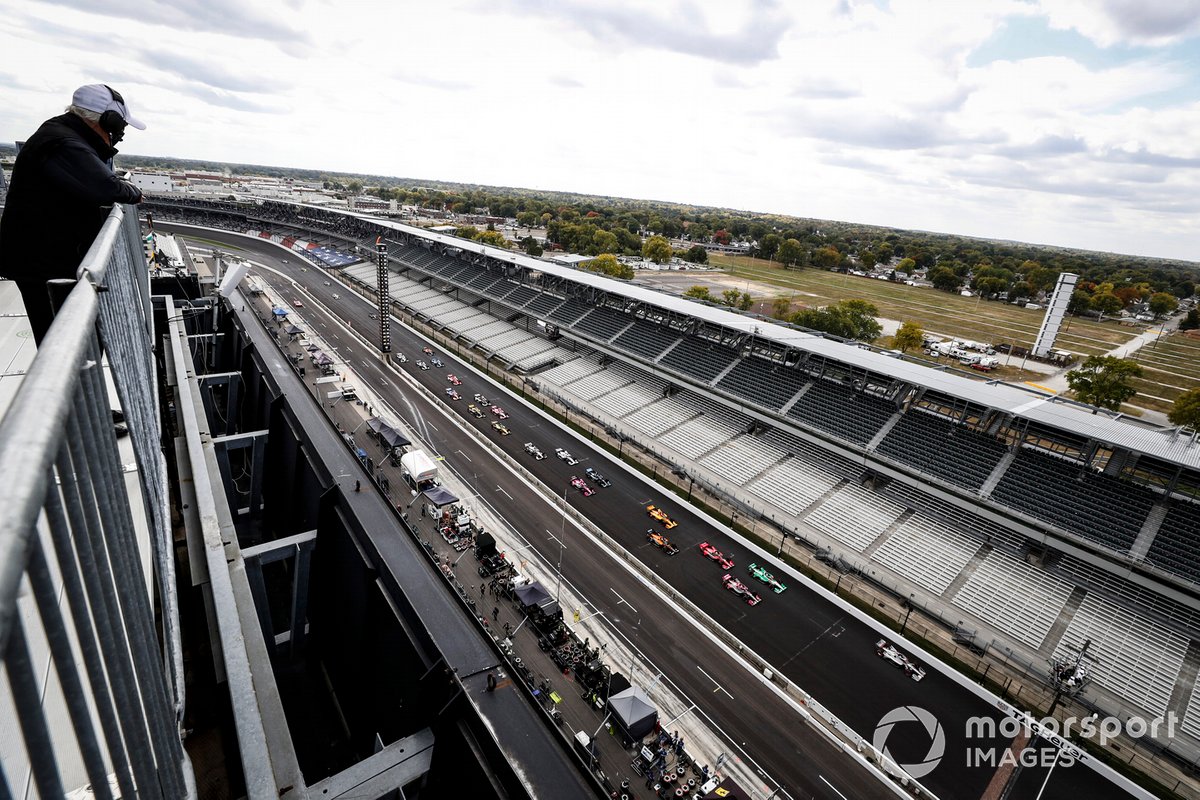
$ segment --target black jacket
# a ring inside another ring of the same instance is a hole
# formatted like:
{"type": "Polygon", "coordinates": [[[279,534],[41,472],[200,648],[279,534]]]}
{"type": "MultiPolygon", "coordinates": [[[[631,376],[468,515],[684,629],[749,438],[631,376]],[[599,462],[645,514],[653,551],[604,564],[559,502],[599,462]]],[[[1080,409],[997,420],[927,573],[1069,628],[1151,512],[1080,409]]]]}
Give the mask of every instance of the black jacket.
{"type": "Polygon", "coordinates": [[[108,163],[116,152],[82,119],[70,112],[45,121],[23,146],[15,162],[0,227],[0,275],[11,278],[74,278],[79,265],[101,227],[112,203],[139,203],[142,194],[135,186],[116,177],[108,163]]]}

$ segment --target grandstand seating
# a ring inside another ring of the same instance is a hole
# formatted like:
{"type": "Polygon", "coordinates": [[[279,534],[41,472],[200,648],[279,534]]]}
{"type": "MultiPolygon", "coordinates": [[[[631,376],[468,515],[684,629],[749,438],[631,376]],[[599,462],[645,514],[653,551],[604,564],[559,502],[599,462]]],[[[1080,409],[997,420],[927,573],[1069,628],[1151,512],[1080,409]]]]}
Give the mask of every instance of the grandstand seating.
{"type": "Polygon", "coordinates": [[[809,506],[843,479],[801,458],[790,457],[760,475],[745,487],[748,491],[789,514],[798,515],[809,506]]]}
{"type": "Polygon", "coordinates": [[[540,378],[547,382],[561,387],[580,378],[600,371],[604,368],[590,358],[580,358],[541,373],[540,378]]]}
{"type": "Polygon", "coordinates": [[[714,448],[730,440],[739,433],[738,429],[723,420],[712,418],[706,415],[701,415],[673,429],[658,437],[659,441],[691,459],[697,459],[714,448]]]}
{"type": "Polygon", "coordinates": [[[829,452],[786,431],[777,428],[764,433],[764,438],[808,464],[843,478],[856,479],[862,472],[862,466],[842,456],[829,452]]]}
{"type": "Polygon", "coordinates": [[[567,300],[557,307],[549,314],[550,318],[567,325],[572,325],[593,307],[575,300],[567,300]]]}
{"type": "Polygon", "coordinates": [[[900,525],[872,554],[873,559],[937,595],[941,595],[970,561],[980,546],[979,542],[940,524],[932,518],[916,513],[900,525]]]}
{"type": "Polygon", "coordinates": [[[616,337],[612,342],[614,346],[651,360],[656,358],[680,337],[679,333],[663,326],[653,324],[638,320],[634,322],[633,326],[616,337]]]}
{"type": "Polygon", "coordinates": [[[701,459],[699,463],[714,472],[738,484],[746,483],[775,464],[786,456],[785,452],[764,441],[760,438],[749,434],[743,434],[716,448],[701,459]]]}
{"type": "Polygon", "coordinates": [[[505,297],[505,302],[513,306],[518,307],[524,306],[536,297],[540,296],[545,297],[550,297],[545,295],[541,295],[537,290],[527,286],[517,286],[510,294],[505,297]]]}
{"type": "Polygon", "coordinates": [[[623,422],[651,437],[657,437],[672,428],[698,416],[699,412],[673,398],[659,399],[659,401],[625,417],[623,422]]]}
{"type": "Polygon", "coordinates": [[[742,359],[715,384],[719,387],[766,408],[777,411],[789,400],[810,380],[808,376],[791,367],[773,364],[755,356],[749,356],[742,359]]]}
{"type": "Polygon", "coordinates": [[[862,445],[870,441],[897,409],[892,402],[855,390],[851,387],[829,381],[817,379],[786,415],[807,425],[833,434],[845,440],[862,445]]]}
{"type": "Polygon", "coordinates": [[[738,356],[735,350],[702,339],[688,336],[661,359],[660,363],[696,378],[705,383],[709,382],[723,371],[738,356]]]}
{"type": "Polygon", "coordinates": [[[923,515],[937,519],[942,524],[990,545],[1001,548],[1014,555],[1020,557],[1024,555],[1028,541],[1026,537],[960,506],[943,501],[915,487],[900,481],[890,481],[880,492],[896,502],[921,511],[923,515]]]}
{"type": "Polygon", "coordinates": [[[574,395],[588,401],[592,401],[604,394],[618,388],[629,384],[629,379],[625,376],[606,370],[602,370],[579,378],[564,387],[574,395]]]}
{"type": "Polygon", "coordinates": [[[747,429],[751,421],[750,417],[721,404],[704,395],[691,391],[679,392],[676,396],[680,401],[701,411],[709,418],[722,424],[737,432],[741,432],[747,429]]]}
{"type": "Polygon", "coordinates": [[[1157,495],[1149,490],[1112,476],[1102,475],[1080,464],[1024,447],[992,492],[992,498],[1017,510],[1046,521],[1122,553],[1126,552],[1135,539],[1157,495]]]}
{"type": "Polygon", "coordinates": [[[1175,500],[1171,502],[1146,556],[1147,561],[1179,575],[1195,583],[1200,583],[1200,566],[1197,562],[1198,545],[1200,541],[1200,503],[1175,500]]]}
{"type": "Polygon", "coordinates": [[[552,360],[565,362],[576,359],[577,355],[555,345],[549,341],[536,336],[527,340],[505,347],[497,351],[499,357],[512,363],[515,369],[529,370],[547,363],[552,360]]]}
{"type": "Polygon", "coordinates": [[[518,288],[518,284],[508,279],[501,279],[490,286],[482,293],[493,299],[502,299],[518,288]]]}
{"type": "Polygon", "coordinates": [[[892,502],[880,495],[854,483],[848,483],[809,512],[805,519],[807,523],[861,552],[869,546],[890,526],[898,519],[905,510],[903,506],[892,502]]]}
{"type": "Polygon", "coordinates": [[[1200,739],[1200,681],[1196,681],[1193,685],[1192,691],[1182,721],[1182,729],[1196,739],[1200,739]]]}
{"type": "Polygon", "coordinates": [[[1155,715],[1165,712],[1179,674],[1188,645],[1188,640],[1146,617],[1089,594],[1081,604],[1055,652],[1057,657],[1071,657],[1087,638],[1092,641],[1091,651],[1099,655],[1092,665],[1094,679],[1098,684],[1136,704],[1155,715]]]}
{"type": "Polygon", "coordinates": [[[565,303],[563,299],[545,293],[541,293],[534,297],[526,306],[526,311],[531,315],[540,318],[546,318],[551,316],[553,312],[565,303]]]}
{"type": "Polygon", "coordinates": [[[609,309],[599,308],[593,308],[590,312],[574,322],[572,326],[577,330],[591,335],[596,338],[606,342],[632,323],[634,319],[626,315],[609,309]]]}
{"type": "Polygon", "coordinates": [[[993,549],[978,565],[953,598],[955,604],[1032,648],[1039,648],[1062,611],[1072,593],[1072,587],[1042,571],[993,549]]]}
{"type": "Polygon", "coordinates": [[[644,386],[638,383],[629,384],[597,398],[592,402],[599,408],[616,418],[621,418],[650,404],[662,399],[662,394],[651,387],[644,386]]]}
{"type": "Polygon", "coordinates": [[[896,425],[884,436],[877,449],[878,453],[915,467],[922,472],[934,475],[956,485],[977,490],[989,476],[1007,449],[1006,445],[992,437],[955,424],[950,420],[913,408],[902,415],[896,425]]]}
{"type": "Polygon", "coordinates": [[[1061,554],[1050,566],[1051,570],[1094,592],[1114,597],[1122,603],[1162,620],[1170,626],[1189,631],[1192,636],[1200,639],[1200,612],[1142,585],[1114,575],[1106,570],[1067,554],[1061,554]]]}

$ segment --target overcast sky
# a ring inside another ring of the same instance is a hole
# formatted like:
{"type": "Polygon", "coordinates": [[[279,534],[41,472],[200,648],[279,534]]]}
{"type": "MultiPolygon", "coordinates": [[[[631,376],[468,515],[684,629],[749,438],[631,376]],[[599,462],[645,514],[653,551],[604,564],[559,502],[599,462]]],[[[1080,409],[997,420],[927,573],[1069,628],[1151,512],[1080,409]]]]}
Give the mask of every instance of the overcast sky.
{"type": "Polygon", "coordinates": [[[431,2],[60,0],[0,2],[0,141],[21,140],[64,106],[77,84],[105,81],[119,88],[149,129],[129,132],[122,150],[132,153],[349,171],[676,201],[1200,261],[1200,0],[895,0],[679,2],[668,0],[438,0],[431,2]]]}

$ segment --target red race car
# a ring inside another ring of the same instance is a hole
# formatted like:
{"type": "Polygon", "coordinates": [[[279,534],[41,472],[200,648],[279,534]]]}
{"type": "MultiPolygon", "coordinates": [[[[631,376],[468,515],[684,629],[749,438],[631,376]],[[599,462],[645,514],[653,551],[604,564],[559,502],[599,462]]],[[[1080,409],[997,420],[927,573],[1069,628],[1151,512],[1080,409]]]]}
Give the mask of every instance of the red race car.
{"type": "Polygon", "coordinates": [[[725,574],[722,578],[725,588],[733,592],[751,606],[758,605],[761,601],[761,597],[748,586],[730,574],[725,574]]]}
{"type": "Polygon", "coordinates": [[[587,482],[577,476],[572,476],[570,482],[573,487],[579,490],[582,495],[586,497],[595,493],[595,490],[590,487],[587,482]]]}
{"type": "Polygon", "coordinates": [[[724,570],[729,570],[733,568],[734,562],[728,558],[718,549],[707,542],[701,542],[699,546],[700,551],[703,555],[717,563],[724,570]]]}
{"type": "Polygon", "coordinates": [[[447,379],[450,383],[456,386],[461,385],[462,381],[454,374],[448,374],[447,379]]]}

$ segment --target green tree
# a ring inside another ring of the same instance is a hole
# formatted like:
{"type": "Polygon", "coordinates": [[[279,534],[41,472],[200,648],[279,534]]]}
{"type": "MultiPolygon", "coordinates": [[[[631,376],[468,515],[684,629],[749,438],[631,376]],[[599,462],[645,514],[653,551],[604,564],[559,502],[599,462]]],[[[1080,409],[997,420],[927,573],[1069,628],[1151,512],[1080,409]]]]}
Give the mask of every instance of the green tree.
{"type": "Polygon", "coordinates": [[[791,299],[787,297],[776,297],[772,302],[772,316],[777,319],[783,320],[788,318],[790,314],[791,303],[791,299]]]}
{"type": "Polygon", "coordinates": [[[1098,311],[1102,314],[1112,315],[1120,311],[1124,306],[1120,299],[1111,291],[1099,291],[1091,299],[1090,304],[1092,309],[1098,311]]]}
{"type": "Polygon", "coordinates": [[[611,277],[625,279],[632,279],[634,275],[633,268],[620,262],[614,254],[602,254],[591,260],[582,264],[584,270],[600,273],[611,277]]]}
{"type": "Polygon", "coordinates": [[[346,188],[349,193],[355,195],[361,194],[363,190],[363,184],[361,180],[353,179],[347,183],[346,188]]]}
{"type": "Polygon", "coordinates": [[[722,298],[719,302],[727,306],[744,310],[749,310],[753,304],[753,297],[748,293],[733,289],[729,289],[722,292],[722,298]]]}
{"type": "Polygon", "coordinates": [[[506,249],[510,248],[510,244],[503,234],[494,230],[486,230],[475,236],[476,240],[484,244],[506,249]]]}
{"type": "Polygon", "coordinates": [[[539,242],[532,236],[527,236],[520,241],[521,248],[530,256],[539,256],[543,254],[543,249],[539,242]]]}
{"type": "Polygon", "coordinates": [[[877,262],[875,254],[869,250],[864,250],[859,253],[859,259],[864,268],[868,270],[873,269],[877,262]]]}
{"type": "Polygon", "coordinates": [[[826,245],[813,252],[812,263],[818,267],[828,269],[834,269],[841,266],[844,261],[844,256],[836,247],[826,245]]]}
{"type": "Polygon", "coordinates": [[[778,234],[772,233],[768,233],[759,240],[758,251],[758,257],[764,259],[773,260],[778,249],[783,240],[778,234]]]}
{"type": "Polygon", "coordinates": [[[905,274],[912,274],[916,267],[916,262],[910,258],[903,258],[896,266],[895,271],[905,274]]]}
{"type": "Polygon", "coordinates": [[[961,279],[952,269],[942,266],[938,266],[928,271],[927,276],[929,280],[936,289],[948,292],[954,292],[958,291],[961,284],[961,279]]]}
{"type": "Polygon", "coordinates": [[[598,230],[593,234],[592,241],[592,251],[597,254],[608,254],[615,253],[619,248],[618,240],[616,235],[606,230],[598,230]]]}
{"type": "Polygon", "coordinates": [[[1178,306],[1178,302],[1175,296],[1169,293],[1164,292],[1160,292],[1151,295],[1149,302],[1150,311],[1156,315],[1164,315],[1173,312],[1178,306]]]}
{"type": "Polygon", "coordinates": [[[875,306],[866,301],[858,299],[850,299],[819,309],[805,309],[793,315],[791,322],[801,326],[826,332],[843,338],[864,341],[872,341],[880,335],[881,327],[875,318],[879,312],[875,306]]]}
{"type": "Polygon", "coordinates": [[[453,235],[462,238],[472,240],[476,239],[481,232],[473,226],[467,225],[457,227],[453,235]]]}
{"type": "Polygon", "coordinates": [[[1168,419],[1171,424],[1190,428],[1194,430],[1200,430],[1200,388],[1194,388],[1180,395],[1176,400],[1171,410],[1168,414],[1168,419]]]}
{"type": "Polygon", "coordinates": [[[708,262],[708,251],[701,245],[693,245],[683,254],[683,259],[689,263],[704,264],[708,262]]]}
{"type": "Polygon", "coordinates": [[[528,229],[533,227],[538,224],[539,217],[534,211],[521,211],[516,216],[516,220],[517,224],[528,229]]]}
{"type": "Polygon", "coordinates": [[[976,280],[975,285],[977,290],[982,296],[991,297],[1005,290],[1008,284],[1004,279],[997,277],[984,277],[976,280]]]}
{"type": "Polygon", "coordinates": [[[1119,410],[1121,404],[1136,395],[1136,389],[1129,385],[1129,381],[1142,375],[1142,368],[1131,360],[1108,356],[1089,356],[1078,369],[1069,371],[1066,375],[1067,384],[1081,402],[1115,411],[1119,410]]]}
{"type": "Polygon", "coordinates": [[[788,266],[797,264],[803,258],[804,252],[803,247],[799,241],[793,238],[789,238],[782,242],[775,253],[775,259],[788,266]]]}
{"type": "Polygon", "coordinates": [[[1200,310],[1193,308],[1185,315],[1178,328],[1183,331],[1200,329],[1200,310]]]}
{"type": "Polygon", "coordinates": [[[909,320],[902,323],[893,338],[893,347],[904,353],[911,349],[921,348],[925,331],[917,322],[909,320]]]}
{"type": "Polygon", "coordinates": [[[692,299],[712,302],[714,299],[710,294],[709,289],[705,286],[699,285],[695,285],[686,290],[682,296],[692,299]]]}
{"type": "Polygon", "coordinates": [[[655,235],[647,239],[642,248],[642,257],[657,264],[661,264],[670,260],[672,256],[672,249],[667,239],[662,236],[655,235]]]}

